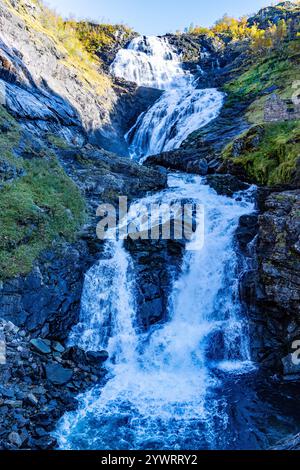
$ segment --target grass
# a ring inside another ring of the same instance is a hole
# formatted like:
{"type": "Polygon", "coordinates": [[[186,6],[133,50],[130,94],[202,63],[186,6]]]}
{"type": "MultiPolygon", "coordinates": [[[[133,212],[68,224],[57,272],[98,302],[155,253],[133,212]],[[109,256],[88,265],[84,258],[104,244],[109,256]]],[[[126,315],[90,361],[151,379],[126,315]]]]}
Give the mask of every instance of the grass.
{"type": "Polygon", "coordinates": [[[235,106],[237,102],[245,102],[247,107],[245,116],[250,124],[254,125],[247,133],[238,136],[238,140],[250,138],[257,125],[262,126],[264,130],[264,135],[258,147],[244,150],[241,156],[233,158],[231,153],[233,142],[225,148],[222,155],[224,159],[230,159],[232,164],[243,168],[249,180],[256,183],[264,185],[289,184],[293,179],[293,175],[297,162],[300,157],[300,121],[296,120],[284,122],[265,123],[264,118],[265,102],[274,92],[283,99],[291,101],[299,78],[299,40],[293,40],[284,44],[282,48],[263,57],[258,56],[255,63],[249,63],[246,70],[229,83],[225,84],[224,88],[228,95],[227,107],[235,106]]]}
{"type": "Polygon", "coordinates": [[[85,220],[86,215],[85,202],[79,190],[73,182],[65,173],[54,155],[49,151],[41,157],[22,158],[13,152],[19,147],[20,139],[20,127],[1,105],[0,107],[0,129],[7,128],[6,132],[0,132],[0,151],[1,159],[23,169],[23,176],[19,177],[8,183],[3,183],[0,188],[0,205],[1,209],[0,224],[0,279],[10,278],[20,274],[27,274],[31,269],[34,261],[43,250],[50,246],[54,240],[61,240],[74,241],[78,230],[85,220]]]}
{"type": "MultiPolygon", "coordinates": [[[[257,148],[253,148],[244,152],[240,157],[232,157],[232,142],[223,152],[223,158],[230,159],[233,164],[243,167],[249,179],[254,182],[259,184],[266,185],[287,184],[291,183],[292,178],[297,162],[300,158],[300,121],[282,122],[270,123],[264,125],[264,135],[257,148]]],[[[252,128],[242,137],[245,139],[252,133],[252,128]]]]}

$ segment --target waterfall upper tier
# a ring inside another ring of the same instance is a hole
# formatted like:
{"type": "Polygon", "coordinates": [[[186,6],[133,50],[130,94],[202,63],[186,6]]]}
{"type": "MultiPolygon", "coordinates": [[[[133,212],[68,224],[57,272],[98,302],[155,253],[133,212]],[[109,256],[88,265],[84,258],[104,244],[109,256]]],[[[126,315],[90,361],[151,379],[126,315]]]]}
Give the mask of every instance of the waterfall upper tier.
{"type": "Polygon", "coordinates": [[[128,45],[127,49],[121,49],[111,67],[111,73],[130,81],[134,81],[139,85],[163,89],[164,93],[148,111],[140,115],[136,123],[125,136],[128,143],[131,157],[139,159],[146,156],[178,148],[190,133],[204,126],[218,115],[223,103],[223,94],[215,89],[202,90],[197,88],[197,84],[190,72],[184,70],[180,61],[180,57],[172,48],[166,38],[160,38],[152,37],[137,37],[128,45]]]}
{"type": "Polygon", "coordinates": [[[152,87],[164,90],[169,87],[178,86],[178,80],[182,79],[186,80],[186,75],[181,66],[180,58],[171,47],[166,39],[153,36],[142,36],[133,39],[129,44],[127,49],[121,49],[118,53],[110,69],[111,73],[116,76],[136,83],[140,86],[152,87]]]}

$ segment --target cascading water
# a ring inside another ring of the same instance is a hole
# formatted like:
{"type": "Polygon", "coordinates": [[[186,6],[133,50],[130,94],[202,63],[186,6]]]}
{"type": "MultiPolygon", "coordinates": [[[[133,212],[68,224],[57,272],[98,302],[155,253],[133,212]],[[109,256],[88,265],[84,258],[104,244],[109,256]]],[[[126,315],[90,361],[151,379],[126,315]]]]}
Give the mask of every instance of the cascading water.
{"type": "MultiPolygon", "coordinates": [[[[279,437],[284,425],[289,430],[290,422],[273,410],[259,386],[260,382],[250,361],[247,326],[242,314],[238,293],[238,274],[234,235],[240,215],[252,212],[251,190],[232,198],[218,195],[197,176],[178,174],[169,175],[169,188],[132,204],[128,218],[141,211],[144,204],[165,203],[187,199],[205,205],[205,233],[203,250],[186,252],[181,275],[174,284],[168,306],[168,322],[154,326],[147,332],[141,333],[136,325],[134,273],[130,258],[121,241],[108,241],[106,256],[87,273],[83,292],[80,322],[72,331],[69,344],[76,344],[87,350],[107,349],[110,357],[108,365],[109,376],[107,382],[80,396],[78,410],[64,415],[55,433],[61,449],[160,449],[241,449],[266,447],[271,444],[267,437],[269,432],[268,411],[274,428],[278,419],[279,437]]],[[[222,94],[215,90],[196,90],[190,75],[182,70],[177,56],[163,38],[136,38],[126,50],[120,51],[111,69],[114,74],[147,86],[154,86],[167,90],[148,112],[141,116],[131,133],[133,155],[139,157],[165,149],[175,148],[191,132],[216,116],[222,104],[222,94]]]]}
{"type": "MultiPolygon", "coordinates": [[[[169,308],[170,321],[163,326],[154,327],[149,333],[138,334],[135,328],[135,305],[132,284],[133,273],[127,255],[120,242],[111,242],[112,257],[95,265],[87,275],[82,304],[81,322],[73,331],[70,342],[93,350],[107,347],[111,357],[110,370],[112,377],[102,389],[97,387],[80,398],[80,410],[67,414],[61,422],[58,435],[61,447],[71,449],[107,449],[170,448],[179,449],[212,447],[212,431],[211,410],[215,405],[214,400],[208,405],[206,401],[207,390],[218,382],[209,371],[213,368],[239,370],[249,365],[248,345],[243,338],[244,323],[240,317],[240,307],[237,297],[236,257],[232,238],[240,216],[251,211],[254,206],[244,198],[234,199],[219,196],[197,177],[182,175],[172,175],[169,179],[169,189],[140,201],[132,206],[131,211],[136,213],[143,204],[163,202],[167,204],[175,200],[190,198],[199,203],[205,203],[205,249],[194,252],[187,251],[184,261],[183,274],[174,286],[169,308]],[[211,343],[219,336],[219,352],[213,357],[209,354],[211,343]],[[112,331],[107,335],[107,326],[112,326],[112,331]]],[[[223,415],[219,423],[225,426],[223,415]]]]}
{"type": "Polygon", "coordinates": [[[159,100],[145,113],[141,115],[136,123],[126,136],[129,145],[130,155],[134,158],[139,158],[178,148],[191,132],[204,126],[218,115],[223,102],[223,94],[215,89],[209,89],[201,90],[196,88],[196,83],[191,74],[183,70],[178,55],[173,51],[165,38],[147,37],[138,37],[133,40],[126,49],[119,51],[111,67],[111,72],[115,75],[133,81],[140,85],[166,90],[159,100]]]}

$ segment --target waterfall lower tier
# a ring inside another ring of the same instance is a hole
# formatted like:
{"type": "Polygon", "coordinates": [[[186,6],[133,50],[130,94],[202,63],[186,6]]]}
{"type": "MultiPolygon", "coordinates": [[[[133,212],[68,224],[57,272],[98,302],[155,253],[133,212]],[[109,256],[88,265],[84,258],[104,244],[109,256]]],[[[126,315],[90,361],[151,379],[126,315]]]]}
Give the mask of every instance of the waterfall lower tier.
{"type": "MultiPolygon", "coordinates": [[[[183,273],[174,285],[169,305],[170,322],[155,327],[147,333],[140,334],[136,329],[132,267],[120,242],[112,242],[108,259],[95,265],[87,275],[82,305],[81,321],[71,334],[71,341],[92,350],[108,347],[111,359],[110,370],[111,378],[102,389],[97,387],[80,398],[80,407],[78,411],[66,414],[59,427],[58,434],[61,448],[77,449],[208,448],[212,447],[215,434],[213,409],[222,405],[218,400],[208,401],[209,392],[219,385],[215,370],[231,370],[238,374],[250,368],[247,327],[242,318],[237,292],[237,260],[234,249],[233,236],[240,216],[253,211],[253,204],[245,197],[234,198],[220,197],[197,177],[182,175],[173,175],[169,181],[169,189],[137,203],[138,207],[144,202],[167,202],[189,198],[196,202],[205,204],[205,247],[199,251],[187,251],[184,260],[183,273]],[[107,334],[108,324],[112,330],[107,334]]],[[[225,426],[226,415],[221,413],[219,426],[225,426]]]]}

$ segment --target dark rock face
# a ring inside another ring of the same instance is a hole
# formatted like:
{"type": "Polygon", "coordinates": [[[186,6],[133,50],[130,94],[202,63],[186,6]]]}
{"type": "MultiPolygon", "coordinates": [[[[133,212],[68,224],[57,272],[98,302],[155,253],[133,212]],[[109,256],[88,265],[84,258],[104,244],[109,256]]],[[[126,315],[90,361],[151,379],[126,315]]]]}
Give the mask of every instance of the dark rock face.
{"type": "MultiPolygon", "coordinates": [[[[107,42],[107,44],[101,44],[96,53],[103,63],[105,70],[109,73],[109,67],[114,60],[119,50],[125,48],[129,43],[132,40],[139,34],[129,30],[121,25],[118,25],[117,29],[113,32],[110,33],[111,41],[107,42]]],[[[88,23],[91,28],[95,28],[97,33],[98,24],[88,23]]]]}
{"type": "Polygon", "coordinates": [[[33,334],[64,340],[68,335],[71,327],[78,319],[84,274],[93,262],[93,258],[86,243],[82,242],[75,246],[67,245],[45,253],[41,256],[32,272],[27,277],[19,277],[9,281],[3,282],[0,288],[0,318],[14,322],[17,326],[25,328],[33,334]]]}
{"type": "Polygon", "coordinates": [[[246,183],[242,182],[237,178],[229,174],[225,175],[215,174],[207,176],[206,181],[218,194],[227,196],[232,197],[234,193],[245,190],[249,187],[246,183]]]}
{"type": "Polygon", "coordinates": [[[271,193],[267,198],[264,205],[265,210],[259,217],[259,226],[256,250],[257,265],[254,270],[246,275],[243,281],[243,297],[250,307],[250,318],[253,356],[268,369],[283,373],[287,376],[294,375],[293,379],[300,378],[300,374],[296,374],[296,370],[291,364],[295,341],[300,339],[300,225],[300,189],[278,193],[271,193]]]}
{"type": "Polygon", "coordinates": [[[117,96],[117,101],[111,113],[110,117],[114,132],[110,132],[108,127],[107,133],[102,131],[107,127],[96,129],[90,133],[89,138],[90,143],[104,148],[109,151],[117,153],[120,155],[128,157],[128,145],[125,139],[125,135],[135,123],[140,114],[148,110],[162,94],[161,90],[143,87],[139,87],[135,84],[121,79],[114,78],[114,89],[117,96]]]}
{"type": "Polygon", "coordinates": [[[101,358],[96,358],[75,347],[62,353],[56,349],[64,350],[63,346],[54,341],[46,341],[39,338],[39,348],[36,348],[37,342],[24,330],[20,329],[12,323],[1,320],[0,325],[1,340],[5,345],[5,361],[1,357],[0,374],[0,417],[1,421],[0,432],[0,450],[15,450],[20,449],[47,450],[56,448],[56,441],[50,434],[54,429],[58,420],[65,412],[74,410],[77,406],[76,396],[104,379],[106,372],[103,365],[108,356],[105,352],[101,352],[101,358]],[[45,347],[39,351],[43,343],[45,347]]]}
{"type": "Polygon", "coordinates": [[[292,436],[277,444],[272,450],[281,451],[299,451],[300,449],[300,434],[295,435],[297,436],[292,436]]]}
{"type": "Polygon", "coordinates": [[[154,165],[161,166],[169,170],[175,170],[184,171],[188,173],[193,173],[199,174],[203,176],[207,175],[209,169],[207,161],[200,152],[202,151],[190,150],[179,149],[172,151],[164,152],[160,154],[148,157],[146,161],[146,165],[154,165]]]}
{"type": "MultiPolygon", "coordinates": [[[[82,79],[81,70],[73,66],[68,54],[63,53],[50,36],[43,32],[36,32],[34,28],[29,28],[22,16],[17,14],[18,9],[23,7],[14,2],[15,13],[5,2],[0,1],[0,29],[6,32],[5,37],[0,43],[0,69],[1,89],[5,90],[5,105],[10,113],[17,119],[31,132],[38,136],[45,131],[58,135],[72,143],[81,145],[87,142],[127,156],[128,148],[123,136],[131,126],[138,115],[146,110],[160,95],[159,90],[148,90],[140,89],[136,85],[112,79],[109,75],[109,63],[114,57],[117,51],[136,35],[125,36],[116,32],[116,36],[106,50],[102,50],[103,69],[97,72],[92,66],[91,73],[82,79]]],[[[27,1],[26,8],[33,19],[39,21],[40,7],[34,2],[27,1]]],[[[13,169],[9,169],[9,178],[13,169]]]]}
{"type": "Polygon", "coordinates": [[[167,173],[164,169],[148,168],[140,165],[130,160],[91,146],[91,144],[81,148],[69,148],[65,150],[59,150],[58,156],[66,171],[77,184],[84,194],[93,213],[101,202],[118,202],[118,196],[126,196],[129,201],[142,196],[149,191],[154,191],[165,188],[167,184],[167,173]]]}
{"type": "Polygon", "coordinates": [[[169,42],[178,52],[181,55],[184,67],[196,75],[199,87],[204,87],[219,86],[223,84],[240,64],[247,51],[248,44],[241,42],[238,43],[234,42],[228,44],[222,37],[214,37],[204,34],[195,35],[195,34],[186,33],[181,35],[174,35],[170,34],[166,35],[169,42]]]}
{"type": "Polygon", "coordinates": [[[136,197],[140,197],[148,191],[164,188],[168,182],[166,172],[152,168],[146,168],[122,158],[91,146],[85,148],[71,147],[66,150],[59,150],[59,157],[67,172],[75,181],[86,197],[90,211],[90,222],[83,229],[80,241],[73,245],[67,243],[57,246],[42,254],[31,273],[27,276],[3,282],[0,286],[0,318],[11,321],[35,335],[57,339],[62,341],[66,339],[72,326],[78,321],[84,275],[94,262],[101,257],[103,243],[97,239],[96,230],[96,209],[101,202],[118,202],[118,196],[126,196],[129,201],[136,197]]]}
{"type": "Polygon", "coordinates": [[[182,257],[184,249],[184,244],[179,241],[156,241],[140,240],[134,241],[129,239],[124,243],[131,256],[134,264],[136,283],[137,315],[139,326],[146,330],[152,325],[166,320],[168,313],[168,302],[172,282],[176,277],[180,271],[182,257]]]}
{"type": "Polygon", "coordinates": [[[291,21],[295,27],[295,32],[297,29],[297,21],[299,21],[299,10],[300,9],[296,10],[296,6],[294,2],[284,1],[276,5],[267,7],[262,9],[255,15],[249,18],[248,21],[249,26],[254,26],[252,25],[257,24],[259,28],[263,29],[267,29],[271,21],[274,24],[278,24],[280,20],[291,21]]]}

